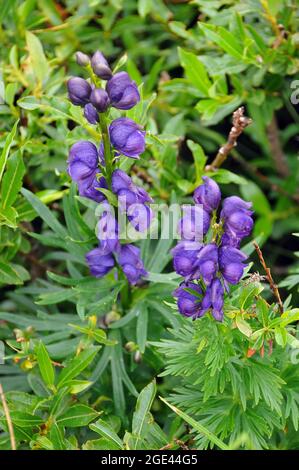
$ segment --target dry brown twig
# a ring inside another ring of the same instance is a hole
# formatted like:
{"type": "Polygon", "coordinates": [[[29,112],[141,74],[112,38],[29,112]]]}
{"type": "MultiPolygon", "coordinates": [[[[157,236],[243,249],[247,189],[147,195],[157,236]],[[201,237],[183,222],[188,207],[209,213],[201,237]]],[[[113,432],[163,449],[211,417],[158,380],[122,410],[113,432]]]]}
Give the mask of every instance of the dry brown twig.
{"type": "Polygon", "coordinates": [[[11,444],[11,448],[12,450],[16,450],[16,443],[13,426],[9,410],[4,392],[2,386],[1,382],[0,384],[0,397],[3,407],[4,414],[7,422],[10,439],[11,444]]]}
{"type": "Polygon", "coordinates": [[[268,282],[273,293],[277,301],[281,315],[283,313],[284,309],[283,310],[283,305],[278,288],[274,281],[269,267],[267,267],[266,263],[263,256],[262,252],[259,246],[255,240],[253,243],[259,258],[260,262],[263,267],[265,271],[268,282]]]}
{"type": "Polygon", "coordinates": [[[252,120],[244,115],[244,107],[239,107],[233,114],[233,125],[230,132],[226,143],[221,146],[215,158],[211,164],[206,167],[206,170],[209,171],[214,170],[220,167],[224,162],[233,148],[237,145],[237,140],[247,126],[251,124],[252,120]]]}

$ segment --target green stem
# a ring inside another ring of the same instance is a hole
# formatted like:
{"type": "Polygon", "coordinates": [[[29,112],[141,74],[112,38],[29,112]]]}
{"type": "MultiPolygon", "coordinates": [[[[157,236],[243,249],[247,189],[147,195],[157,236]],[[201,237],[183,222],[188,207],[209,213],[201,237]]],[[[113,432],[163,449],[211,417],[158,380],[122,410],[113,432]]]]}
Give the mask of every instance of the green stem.
{"type": "Polygon", "coordinates": [[[111,189],[112,166],[112,154],[109,134],[107,121],[105,113],[99,113],[100,125],[102,136],[103,141],[104,149],[105,164],[106,174],[105,174],[109,189],[110,187],[111,189]]]}

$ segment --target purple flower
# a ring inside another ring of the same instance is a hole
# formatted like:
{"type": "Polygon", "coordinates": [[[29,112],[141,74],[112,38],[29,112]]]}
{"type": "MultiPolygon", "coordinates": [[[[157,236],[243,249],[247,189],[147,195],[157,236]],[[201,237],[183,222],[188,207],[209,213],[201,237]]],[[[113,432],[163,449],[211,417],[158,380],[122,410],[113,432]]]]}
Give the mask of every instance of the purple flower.
{"type": "Polygon", "coordinates": [[[197,259],[199,252],[202,248],[202,244],[195,242],[180,241],[172,250],[174,268],[177,273],[182,276],[187,280],[194,279],[197,274],[197,259]]]}
{"type": "Polygon", "coordinates": [[[210,224],[210,217],[208,213],[199,205],[195,206],[187,206],[183,207],[184,217],[179,220],[178,227],[178,232],[182,239],[192,241],[202,241],[203,237],[207,232],[209,228],[210,224]]]}
{"type": "Polygon", "coordinates": [[[199,285],[192,282],[183,282],[173,293],[174,297],[177,297],[178,301],[177,302],[179,311],[183,315],[187,317],[191,317],[195,318],[199,315],[201,306],[201,301],[202,291],[199,285]]]}
{"type": "Polygon", "coordinates": [[[96,108],[90,103],[89,103],[84,106],[84,115],[87,120],[90,124],[97,124],[97,123],[99,120],[98,112],[96,108]]]}
{"type": "Polygon", "coordinates": [[[84,181],[87,186],[91,184],[94,179],[95,174],[98,166],[98,152],[96,146],[92,143],[88,141],[79,141],[72,146],[69,153],[68,166],[68,171],[71,177],[74,181],[79,182],[84,181]]]}
{"type": "Polygon", "coordinates": [[[80,51],[77,51],[75,55],[76,57],[77,64],[81,66],[86,66],[90,63],[90,59],[89,56],[84,53],[80,51]]]}
{"type": "Polygon", "coordinates": [[[141,232],[146,231],[149,227],[153,218],[154,214],[151,208],[144,204],[133,204],[128,207],[127,214],[129,221],[136,231],[141,232]]]}
{"type": "Polygon", "coordinates": [[[112,254],[105,254],[102,248],[99,247],[92,250],[86,254],[86,259],[90,269],[91,274],[96,277],[100,278],[107,274],[114,266],[115,262],[114,258],[112,254]]]}
{"type": "Polygon", "coordinates": [[[104,89],[100,88],[96,88],[94,89],[93,89],[90,96],[90,100],[92,104],[96,109],[97,111],[101,112],[101,113],[106,111],[110,103],[109,97],[107,93],[104,89]]]}
{"type": "Polygon", "coordinates": [[[127,110],[132,108],[134,106],[140,101],[140,97],[138,89],[136,84],[129,76],[126,72],[118,72],[109,80],[106,86],[106,89],[113,107],[123,110],[127,110]]]}
{"type": "Polygon", "coordinates": [[[111,211],[111,208],[108,203],[103,203],[102,208],[103,210],[100,217],[99,221],[97,225],[97,237],[100,241],[101,246],[105,255],[113,251],[115,251],[119,248],[119,244],[118,235],[119,233],[117,221],[111,211]]]}
{"type": "Polygon", "coordinates": [[[240,250],[236,248],[229,246],[224,246],[219,249],[219,264],[221,272],[225,280],[226,281],[231,284],[237,284],[242,277],[244,269],[244,265],[243,263],[247,258],[246,254],[245,254],[240,250]]]}
{"type": "Polygon", "coordinates": [[[69,78],[67,85],[69,97],[70,101],[75,105],[79,105],[82,106],[88,103],[91,92],[91,87],[87,81],[79,77],[74,77],[70,79],[69,78]]]}
{"type": "Polygon", "coordinates": [[[119,203],[121,210],[125,211],[133,204],[143,204],[147,202],[152,202],[152,199],[144,189],[139,187],[135,185],[131,179],[124,171],[118,169],[113,172],[112,177],[112,190],[118,197],[119,203]]]}
{"type": "Polygon", "coordinates": [[[99,51],[96,51],[93,55],[91,61],[91,66],[93,70],[94,73],[99,77],[104,80],[108,80],[112,77],[112,73],[108,63],[106,59],[103,54],[99,51]]]}
{"type": "Polygon", "coordinates": [[[204,282],[208,287],[211,283],[218,270],[218,248],[215,243],[211,243],[204,246],[203,247],[198,254],[197,258],[197,262],[198,270],[203,279],[204,282]]]}
{"type": "Polygon", "coordinates": [[[79,195],[93,200],[99,203],[103,202],[106,199],[104,194],[100,191],[99,190],[100,188],[104,188],[108,189],[107,183],[104,177],[102,175],[98,180],[96,173],[95,173],[91,183],[90,180],[83,180],[78,182],[79,195]]]}
{"type": "Polygon", "coordinates": [[[212,179],[206,176],[203,176],[202,179],[204,183],[195,189],[193,198],[195,203],[203,205],[204,210],[210,213],[218,208],[221,198],[221,193],[218,184],[212,179]]]}
{"type": "Polygon", "coordinates": [[[224,290],[220,280],[217,278],[215,278],[212,283],[211,286],[211,292],[212,314],[216,321],[222,321],[223,319],[224,290]]]}
{"type": "Polygon", "coordinates": [[[221,218],[225,218],[229,217],[232,213],[237,212],[242,212],[249,216],[252,215],[253,211],[251,210],[252,204],[251,202],[247,202],[237,196],[230,196],[232,197],[225,198],[223,201],[222,205],[221,218]]]}
{"type": "Polygon", "coordinates": [[[144,152],[145,148],[145,132],[141,130],[141,127],[132,120],[128,118],[122,117],[113,121],[110,125],[109,130],[111,143],[114,148],[122,154],[132,158],[138,159],[140,154],[144,152]]]}
{"type": "Polygon", "coordinates": [[[253,226],[253,221],[250,215],[242,211],[232,212],[225,220],[224,225],[225,230],[230,236],[238,238],[243,238],[247,236],[251,233],[253,226]]]}
{"type": "Polygon", "coordinates": [[[140,257],[140,250],[135,246],[131,244],[127,244],[125,245],[121,245],[120,249],[118,253],[118,262],[127,278],[130,284],[135,285],[139,281],[142,276],[146,276],[147,272],[144,268],[143,262],[140,257]]]}

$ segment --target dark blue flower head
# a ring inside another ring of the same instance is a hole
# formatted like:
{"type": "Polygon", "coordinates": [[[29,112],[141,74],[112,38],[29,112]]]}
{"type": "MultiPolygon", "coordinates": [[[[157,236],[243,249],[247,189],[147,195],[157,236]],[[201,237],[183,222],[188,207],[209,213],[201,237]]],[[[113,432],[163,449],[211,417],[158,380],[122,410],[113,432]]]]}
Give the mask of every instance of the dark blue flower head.
{"type": "Polygon", "coordinates": [[[129,221],[136,231],[141,232],[146,231],[149,227],[154,216],[152,209],[148,206],[144,204],[136,203],[138,204],[133,204],[129,206],[127,212],[127,216],[129,221]]]}
{"type": "Polygon", "coordinates": [[[224,294],[224,290],[220,280],[217,278],[215,278],[212,283],[211,286],[211,292],[212,314],[216,321],[222,321],[223,319],[223,314],[224,294]]]}
{"type": "Polygon", "coordinates": [[[91,92],[91,87],[89,83],[85,80],[79,77],[74,77],[70,79],[69,78],[67,85],[69,97],[70,101],[75,105],[78,105],[83,106],[88,103],[91,92]]]}
{"type": "Polygon", "coordinates": [[[97,111],[102,113],[106,111],[110,103],[109,97],[107,93],[104,89],[100,88],[94,88],[91,93],[90,97],[90,101],[91,103],[97,111]]]}
{"type": "Polygon", "coordinates": [[[104,276],[114,267],[115,263],[114,258],[112,254],[106,254],[104,249],[99,247],[92,250],[86,254],[86,260],[90,269],[91,274],[96,277],[100,278],[104,276]]]}
{"type": "Polygon", "coordinates": [[[219,264],[221,272],[224,278],[228,283],[233,284],[237,284],[243,276],[244,266],[243,262],[247,259],[247,255],[240,250],[236,248],[229,246],[223,246],[219,248],[219,264]]]}
{"type": "Polygon", "coordinates": [[[211,283],[218,270],[218,248],[215,243],[211,243],[202,247],[197,257],[197,261],[196,265],[199,272],[202,277],[204,282],[208,287],[211,283]]]}
{"type": "Polygon", "coordinates": [[[135,122],[128,118],[122,117],[115,120],[110,124],[109,131],[111,143],[116,150],[122,154],[132,158],[138,159],[140,154],[144,152],[145,148],[145,133],[139,125],[135,122]]]}
{"type": "Polygon", "coordinates": [[[253,203],[245,201],[237,196],[232,196],[224,199],[222,205],[221,218],[225,218],[229,217],[232,213],[237,212],[242,212],[247,215],[249,216],[253,214],[253,211],[251,210],[252,204],[253,203]]]}
{"type": "Polygon", "coordinates": [[[118,253],[118,262],[127,278],[130,284],[135,285],[142,277],[147,275],[147,271],[145,269],[142,261],[140,257],[140,250],[135,246],[131,244],[127,244],[125,245],[121,245],[120,249],[118,253]]]}
{"type": "Polygon", "coordinates": [[[200,286],[192,282],[183,282],[173,293],[174,297],[177,297],[178,301],[177,300],[179,310],[181,314],[187,317],[191,317],[195,318],[199,316],[201,305],[202,290],[201,290],[200,286]]]}
{"type": "Polygon", "coordinates": [[[203,176],[202,179],[204,183],[196,188],[194,192],[194,199],[195,203],[203,205],[204,210],[210,213],[218,208],[221,198],[221,193],[218,184],[212,179],[206,176],[203,176]]]}
{"type": "Polygon", "coordinates": [[[103,54],[99,51],[96,51],[93,55],[91,61],[91,66],[93,70],[94,73],[99,77],[104,80],[109,80],[112,76],[112,72],[106,59],[103,54]]]}
{"type": "Polygon", "coordinates": [[[106,89],[113,107],[123,110],[127,110],[132,108],[134,106],[140,101],[140,97],[138,89],[136,84],[129,76],[126,72],[118,72],[109,80],[106,86],[106,89]]]}

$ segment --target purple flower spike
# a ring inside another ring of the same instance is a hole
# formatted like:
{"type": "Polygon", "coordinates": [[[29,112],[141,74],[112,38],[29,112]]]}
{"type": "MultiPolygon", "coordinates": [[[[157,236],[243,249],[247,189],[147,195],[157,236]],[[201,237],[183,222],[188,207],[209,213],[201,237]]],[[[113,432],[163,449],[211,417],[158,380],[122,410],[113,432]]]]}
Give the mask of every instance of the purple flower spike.
{"type": "Polygon", "coordinates": [[[106,59],[103,54],[99,51],[96,51],[93,55],[91,61],[91,66],[93,70],[94,73],[99,77],[104,80],[109,80],[112,76],[112,72],[106,59]]]}
{"type": "Polygon", "coordinates": [[[97,169],[98,163],[98,153],[97,149],[94,144],[88,141],[79,141],[72,146],[69,153],[68,166],[68,171],[72,179],[77,182],[84,180],[87,185],[93,181],[95,173],[97,169]]]}
{"type": "Polygon", "coordinates": [[[190,241],[202,241],[203,237],[207,232],[209,228],[210,222],[210,217],[208,213],[199,204],[198,206],[187,206],[183,207],[184,217],[179,221],[178,226],[178,232],[182,239],[190,241]]]}
{"type": "Polygon", "coordinates": [[[90,103],[89,103],[84,106],[84,115],[87,120],[90,124],[97,124],[99,120],[98,112],[96,108],[90,103]]]}
{"type": "Polygon", "coordinates": [[[122,154],[135,159],[138,159],[140,154],[144,152],[145,148],[145,132],[140,129],[142,128],[131,119],[122,117],[117,119],[112,122],[109,128],[110,138],[113,147],[122,154]]]}
{"type": "Polygon", "coordinates": [[[181,314],[187,317],[191,317],[196,318],[200,314],[201,300],[202,291],[199,285],[191,282],[183,282],[173,293],[174,297],[178,298],[177,305],[178,303],[178,308],[181,314]]]}
{"type": "Polygon", "coordinates": [[[137,104],[140,100],[140,95],[136,84],[129,76],[126,72],[118,72],[107,82],[106,89],[113,107],[123,110],[127,110],[130,109],[137,104]]]}
{"type": "Polygon", "coordinates": [[[230,216],[233,212],[238,212],[236,211],[244,212],[247,216],[252,215],[253,211],[251,210],[252,204],[251,202],[247,202],[237,196],[230,196],[232,197],[225,198],[223,201],[222,205],[221,218],[226,218],[230,216]]]}
{"type": "Polygon", "coordinates": [[[136,231],[141,232],[146,231],[149,227],[154,216],[152,209],[144,204],[137,203],[132,205],[128,208],[127,215],[129,221],[136,231]]]}
{"type": "Polygon", "coordinates": [[[203,205],[204,210],[210,213],[218,208],[221,198],[221,193],[218,184],[212,179],[206,176],[201,179],[205,182],[196,188],[194,192],[194,198],[195,203],[203,205]]]}
{"type": "Polygon", "coordinates": [[[223,298],[224,294],[224,290],[222,285],[219,279],[217,278],[213,280],[211,287],[211,292],[212,310],[212,314],[215,319],[216,320],[221,322],[223,319],[223,308],[224,300],[223,298]]]}
{"type": "Polygon", "coordinates": [[[140,257],[140,250],[135,246],[131,244],[121,245],[118,255],[118,262],[120,265],[130,284],[134,285],[140,280],[142,276],[146,276],[147,272],[144,268],[143,262],[140,257]]]}
{"type": "Polygon", "coordinates": [[[69,97],[70,101],[75,105],[78,105],[83,106],[88,103],[91,92],[91,87],[87,81],[79,77],[74,77],[70,79],[69,78],[67,85],[69,97]]]}
{"type": "Polygon", "coordinates": [[[172,250],[174,268],[177,273],[182,276],[187,280],[195,279],[198,273],[197,270],[197,259],[199,252],[202,247],[202,243],[182,241],[175,246],[172,250]]]}
{"type": "Polygon", "coordinates": [[[79,181],[78,183],[79,195],[82,196],[86,197],[95,201],[99,203],[103,202],[106,199],[104,195],[101,191],[99,191],[100,188],[104,188],[108,189],[107,183],[104,177],[102,176],[98,179],[96,175],[96,174],[91,182],[91,184],[89,180],[85,181],[79,181]]]}
{"type": "Polygon", "coordinates": [[[97,111],[102,113],[106,111],[110,103],[110,101],[107,93],[104,89],[100,88],[95,88],[92,92],[91,91],[90,100],[92,104],[97,111]]]}
{"type": "Polygon", "coordinates": [[[102,249],[103,248],[99,247],[92,250],[86,254],[86,259],[90,269],[91,274],[96,277],[100,278],[106,275],[115,265],[115,261],[112,254],[105,254],[102,249]]]}

